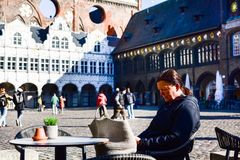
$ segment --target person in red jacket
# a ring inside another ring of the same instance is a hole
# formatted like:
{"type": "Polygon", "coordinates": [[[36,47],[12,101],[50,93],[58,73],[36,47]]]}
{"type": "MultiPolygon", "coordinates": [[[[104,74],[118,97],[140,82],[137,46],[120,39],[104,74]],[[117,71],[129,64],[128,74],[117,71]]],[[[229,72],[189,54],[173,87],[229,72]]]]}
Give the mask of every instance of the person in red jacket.
{"type": "Polygon", "coordinates": [[[100,90],[98,95],[97,98],[97,107],[99,107],[99,111],[100,117],[104,116],[104,113],[107,118],[108,116],[108,115],[106,107],[107,103],[107,99],[102,90],[100,90]]]}

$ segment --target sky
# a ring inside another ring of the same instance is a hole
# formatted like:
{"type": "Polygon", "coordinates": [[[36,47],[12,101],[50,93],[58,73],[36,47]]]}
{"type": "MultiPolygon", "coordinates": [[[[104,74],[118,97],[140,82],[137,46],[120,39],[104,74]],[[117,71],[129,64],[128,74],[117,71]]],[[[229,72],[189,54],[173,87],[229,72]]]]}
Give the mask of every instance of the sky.
{"type": "Polygon", "coordinates": [[[142,0],[142,10],[150,7],[160,3],[164,1],[167,1],[165,0],[142,0]]]}
{"type": "MultiPolygon", "coordinates": [[[[54,17],[55,13],[56,15],[56,10],[53,2],[49,0],[41,0],[40,5],[39,7],[43,14],[46,18],[50,18],[54,17]]],[[[165,0],[142,0],[142,10],[150,7],[160,3],[164,1],[167,1],[165,0]]]]}

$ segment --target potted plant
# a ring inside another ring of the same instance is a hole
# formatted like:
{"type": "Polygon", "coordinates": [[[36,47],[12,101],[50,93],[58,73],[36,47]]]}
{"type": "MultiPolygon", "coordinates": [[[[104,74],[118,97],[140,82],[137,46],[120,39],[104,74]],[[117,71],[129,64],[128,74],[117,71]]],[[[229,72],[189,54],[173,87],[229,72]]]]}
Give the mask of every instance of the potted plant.
{"type": "Polygon", "coordinates": [[[48,117],[44,118],[43,122],[44,120],[46,134],[49,139],[53,139],[58,137],[58,121],[57,117],[53,116],[48,117]]]}

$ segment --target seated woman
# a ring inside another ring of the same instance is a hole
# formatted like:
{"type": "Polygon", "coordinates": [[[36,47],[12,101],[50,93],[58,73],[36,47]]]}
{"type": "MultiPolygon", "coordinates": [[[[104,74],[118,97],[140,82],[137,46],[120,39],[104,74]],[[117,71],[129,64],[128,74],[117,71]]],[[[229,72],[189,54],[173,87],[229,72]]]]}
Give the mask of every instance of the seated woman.
{"type": "MultiPolygon", "coordinates": [[[[183,83],[178,73],[174,69],[170,69],[163,72],[160,76],[157,82],[157,87],[159,91],[165,102],[160,107],[156,115],[151,122],[148,128],[144,131],[136,138],[138,146],[138,152],[151,151],[159,151],[172,149],[177,147],[183,144],[189,140],[190,136],[198,130],[200,126],[200,115],[198,103],[197,99],[192,95],[191,91],[183,86],[183,83]]],[[[167,158],[168,160],[173,159],[181,160],[184,157],[173,155],[173,158],[167,158]]]]}

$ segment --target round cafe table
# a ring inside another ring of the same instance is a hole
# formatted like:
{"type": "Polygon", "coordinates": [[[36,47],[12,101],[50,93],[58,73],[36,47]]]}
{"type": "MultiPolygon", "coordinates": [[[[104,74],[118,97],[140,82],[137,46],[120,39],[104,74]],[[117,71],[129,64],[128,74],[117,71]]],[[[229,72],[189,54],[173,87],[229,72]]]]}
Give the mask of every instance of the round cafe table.
{"type": "MultiPolygon", "coordinates": [[[[17,145],[23,147],[54,147],[55,149],[55,160],[66,160],[66,148],[69,147],[82,147],[82,159],[86,159],[86,155],[85,146],[90,145],[94,145],[98,144],[107,143],[109,140],[106,138],[101,138],[85,137],[65,136],[59,136],[58,138],[54,139],[50,139],[39,141],[33,141],[32,138],[23,138],[11,140],[8,142],[13,145],[17,145]]],[[[24,160],[25,156],[24,149],[23,150],[20,154],[21,154],[20,159],[23,160],[24,160]]]]}

